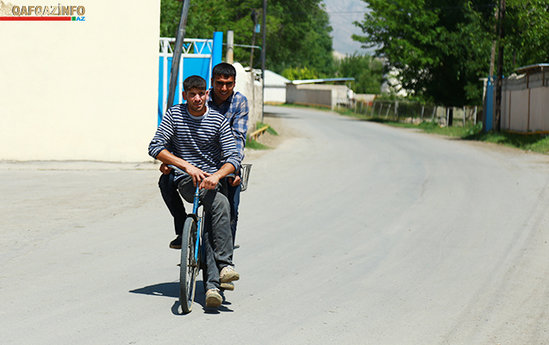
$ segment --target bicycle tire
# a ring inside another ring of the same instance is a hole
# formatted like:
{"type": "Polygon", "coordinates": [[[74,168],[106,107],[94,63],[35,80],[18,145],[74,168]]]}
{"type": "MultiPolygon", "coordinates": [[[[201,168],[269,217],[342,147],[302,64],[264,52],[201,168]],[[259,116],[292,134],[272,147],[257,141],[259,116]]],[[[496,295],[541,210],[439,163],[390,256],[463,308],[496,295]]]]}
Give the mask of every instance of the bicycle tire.
{"type": "Polygon", "coordinates": [[[180,270],[180,303],[184,314],[190,313],[192,310],[193,303],[196,287],[196,279],[198,275],[200,264],[199,262],[200,258],[198,254],[198,260],[195,260],[195,247],[197,232],[197,220],[192,216],[188,216],[185,221],[182,233],[181,259],[180,270]]]}

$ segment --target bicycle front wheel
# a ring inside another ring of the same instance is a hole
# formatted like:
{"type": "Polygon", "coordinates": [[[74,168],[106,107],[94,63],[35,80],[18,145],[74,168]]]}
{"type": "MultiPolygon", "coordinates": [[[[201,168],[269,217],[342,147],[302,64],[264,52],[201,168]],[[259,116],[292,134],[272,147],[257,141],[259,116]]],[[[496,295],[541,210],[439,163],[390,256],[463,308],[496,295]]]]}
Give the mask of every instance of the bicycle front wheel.
{"type": "Polygon", "coordinates": [[[196,219],[192,216],[188,216],[185,221],[182,233],[181,259],[180,270],[180,303],[184,314],[191,312],[195,293],[196,280],[199,270],[199,258],[195,259],[195,246],[197,239],[197,224],[196,219]]]}

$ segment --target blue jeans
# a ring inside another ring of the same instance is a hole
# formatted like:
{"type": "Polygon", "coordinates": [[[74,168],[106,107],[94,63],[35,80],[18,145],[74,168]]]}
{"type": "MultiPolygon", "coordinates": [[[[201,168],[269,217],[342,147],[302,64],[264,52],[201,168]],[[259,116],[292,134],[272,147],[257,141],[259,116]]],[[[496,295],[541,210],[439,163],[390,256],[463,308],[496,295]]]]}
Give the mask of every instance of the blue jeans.
{"type": "Polygon", "coordinates": [[[234,247],[235,242],[237,225],[238,217],[238,211],[240,200],[241,184],[235,187],[228,185],[227,188],[227,197],[228,197],[231,209],[231,224],[232,242],[234,247]]]}

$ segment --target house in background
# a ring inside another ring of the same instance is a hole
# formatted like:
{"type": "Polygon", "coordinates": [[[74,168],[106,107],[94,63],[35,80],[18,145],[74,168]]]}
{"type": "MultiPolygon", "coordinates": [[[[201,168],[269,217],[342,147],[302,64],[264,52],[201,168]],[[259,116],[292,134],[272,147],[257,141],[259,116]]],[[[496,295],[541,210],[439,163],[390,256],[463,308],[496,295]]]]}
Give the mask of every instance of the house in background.
{"type": "Polygon", "coordinates": [[[265,70],[265,82],[264,91],[265,103],[276,104],[286,103],[286,84],[291,82],[290,80],[280,75],[269,70],[265,70]]]}
{"type": "Polygon", "coordinates": [[[339,105],[344,105],[348,106],[353,102],[354,94],[352,90],[345,85],[327,84],[330,83],[344,82],[354,80],[354,78],[330,78],[326,79],[294,80],[286,85],[286,103],[319,106],[334,109],[339,105]]]}

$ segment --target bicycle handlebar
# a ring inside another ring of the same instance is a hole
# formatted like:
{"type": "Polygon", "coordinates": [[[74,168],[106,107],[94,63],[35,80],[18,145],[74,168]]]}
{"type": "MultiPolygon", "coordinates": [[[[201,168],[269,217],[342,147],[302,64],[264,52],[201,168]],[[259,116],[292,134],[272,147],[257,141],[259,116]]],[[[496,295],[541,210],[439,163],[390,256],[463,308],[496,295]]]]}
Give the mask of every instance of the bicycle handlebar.
{"type": "MultiPolygon", "coordinates": [[[[185,171],[178,167],[174,165],[170,164],[167,165],[167,166],[173,169],[181,174],[185,174],[188,175],[185,171]]],[[[236,175],[235,173],[231,173],[225,176],[226,177],[236,177],[236,175]]]]}
{"type": "MultiPolygon", "coordinates": [[[[248,181],[252,164],[246,163],[248,164],[245,163],[241,164],[241,170],[240,174],[241,180],[240,184],[241,188],[241,192],[243,192],[247,190],[248,181]]],[[[166,165],[173,169],[179,174],[183,174],[188,175],[185,171],[174,165],[170,164],[166,165]]],[[[233,173],[230,173],[232,174],[228,174],[225,178],[230,177],[235,178],[237,174],[233,173]]]]}

